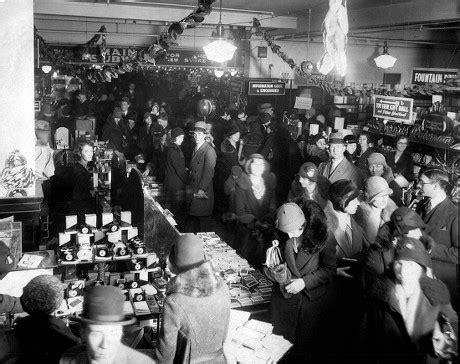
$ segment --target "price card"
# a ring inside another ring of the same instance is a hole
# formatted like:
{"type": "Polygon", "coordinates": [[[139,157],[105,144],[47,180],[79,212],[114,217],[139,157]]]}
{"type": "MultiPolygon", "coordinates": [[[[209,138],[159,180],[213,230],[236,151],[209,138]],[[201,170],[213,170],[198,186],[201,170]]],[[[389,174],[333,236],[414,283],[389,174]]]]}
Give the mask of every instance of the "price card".
{"type": "Polygon", "coordinates": [[[312,98],[304,97],[296,97],[294,108],[301,109],[310,110],[312,106],[312,98]]]}

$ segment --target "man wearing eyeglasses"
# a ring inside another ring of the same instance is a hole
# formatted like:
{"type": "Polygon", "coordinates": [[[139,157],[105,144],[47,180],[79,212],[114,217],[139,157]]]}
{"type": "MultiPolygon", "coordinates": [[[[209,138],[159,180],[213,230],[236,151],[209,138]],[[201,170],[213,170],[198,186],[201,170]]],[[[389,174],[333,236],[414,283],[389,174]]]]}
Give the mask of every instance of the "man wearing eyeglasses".
{"type": "Polygon", "coordinates": [[[448,174],[440,169],[428,169],[421,174],[419,184],[424,196],[428,198],[426,203],[421,205],[417,212],[419,212],[427,226],[425,232],[433,238],[436,244],[431,251],[431,256],[433,264],[433,271],[436,277],[442,280],[448,286],[452,296],[454,305],[456,303],[458,294],[457,289],[458,240],[458,209],[448,197],[446,191],[450,186],[448,174]]]}

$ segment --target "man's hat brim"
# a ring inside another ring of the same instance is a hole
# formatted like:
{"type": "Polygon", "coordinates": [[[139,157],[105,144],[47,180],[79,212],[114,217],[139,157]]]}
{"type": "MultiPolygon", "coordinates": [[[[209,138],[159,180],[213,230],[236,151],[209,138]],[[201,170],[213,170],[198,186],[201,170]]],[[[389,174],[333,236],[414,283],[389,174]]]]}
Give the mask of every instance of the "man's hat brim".
{"type": "Polygon", "coordinates": [[[132,317],[119,321],[102,321],[89,319],[79,316],[69,316],[70,320],[86,324],[101,325],[114,325],[125,326],[130,325],[136,322],[136,318],[132,317]]]}

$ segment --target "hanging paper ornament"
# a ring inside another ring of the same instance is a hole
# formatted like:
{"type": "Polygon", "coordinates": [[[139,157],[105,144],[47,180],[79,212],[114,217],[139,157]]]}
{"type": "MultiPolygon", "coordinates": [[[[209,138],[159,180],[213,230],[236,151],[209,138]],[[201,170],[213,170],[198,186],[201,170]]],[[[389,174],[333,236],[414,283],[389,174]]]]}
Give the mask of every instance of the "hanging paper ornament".
{"type": "Polygon", "coordinates": [[[198,101],[197,108],[198,114],[203,117],[208,116],[214,112],[215,110],[215,103],[212,101],[208,99],[202,99],[198,101]]]}
{"type": "Polygon", "coordinates": [[[306,75],[310,75],[313,73],[314,67],[313,63],[310,61],[303,61],[300,65],[300,70],[306,75]]]}

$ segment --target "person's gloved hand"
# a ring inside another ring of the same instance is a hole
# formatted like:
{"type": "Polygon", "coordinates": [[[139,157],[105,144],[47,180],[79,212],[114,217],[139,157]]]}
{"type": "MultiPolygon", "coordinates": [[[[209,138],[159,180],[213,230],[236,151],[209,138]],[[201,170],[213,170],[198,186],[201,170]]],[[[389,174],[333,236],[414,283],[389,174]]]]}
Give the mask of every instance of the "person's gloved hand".
{"type": "Polygon", "coordinates": [[[298,278],[293,280],[292,280],[290,284],[286,285],[285,288],[286,292],[293,294],[296,294],[301,291],[305,288],[305,283],[303,279],[302,278],[298,278]]]}

